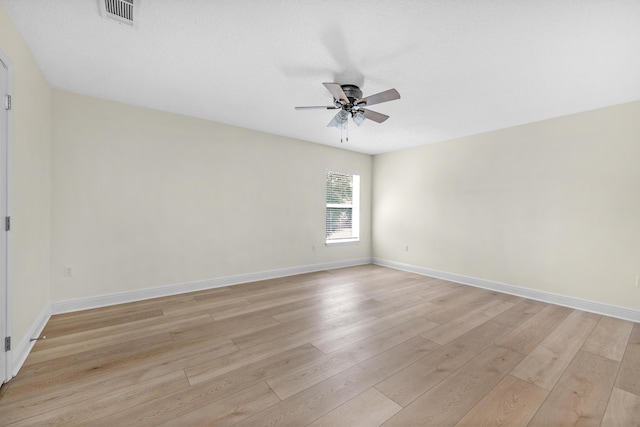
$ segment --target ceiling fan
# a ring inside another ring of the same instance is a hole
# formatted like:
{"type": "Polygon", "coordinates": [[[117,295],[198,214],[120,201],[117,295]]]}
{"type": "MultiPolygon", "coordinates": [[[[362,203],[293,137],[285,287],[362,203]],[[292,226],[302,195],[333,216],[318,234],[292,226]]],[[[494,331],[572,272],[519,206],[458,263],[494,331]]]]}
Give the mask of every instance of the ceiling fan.
{"type": "Polygon", "coordinates": [[[322,83],[333,96],[333,106],[308,106],[294,107],[299,110],[308,109],[326,109],[331,110],[335,109],[340,110],[329,123],[326,127],[335,127],[343,130],[347,125],[349,115],[354,121],[359,127],[366,118],[381,124],[390,117],[363,107],[394,100],[400,98],[400,95],[396,89],[391,89],[363,98],[362,93],[358,86],[350,84],[322,83]]]}

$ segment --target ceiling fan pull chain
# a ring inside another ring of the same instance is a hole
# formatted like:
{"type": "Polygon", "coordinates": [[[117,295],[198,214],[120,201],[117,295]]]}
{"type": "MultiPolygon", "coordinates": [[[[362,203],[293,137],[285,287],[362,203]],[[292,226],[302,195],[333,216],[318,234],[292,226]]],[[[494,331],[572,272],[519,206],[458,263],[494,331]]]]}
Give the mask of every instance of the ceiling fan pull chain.
{"type": "Polygon", "coordinates": [[[347,115],[346,130],[346,141],[348,144],[349,140],[349,122],[348,117],[347,115]]]}

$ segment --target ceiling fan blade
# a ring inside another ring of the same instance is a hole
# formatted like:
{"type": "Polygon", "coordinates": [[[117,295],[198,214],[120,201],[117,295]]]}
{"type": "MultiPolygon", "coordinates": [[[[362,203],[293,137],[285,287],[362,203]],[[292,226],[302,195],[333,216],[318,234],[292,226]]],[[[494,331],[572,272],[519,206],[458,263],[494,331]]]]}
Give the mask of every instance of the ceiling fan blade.
{"type": "Polygon", "coordinates": [[[337,109],[340,107],[330,106],[295,106],[297,107],[293,107],[297,110],[314,109],[324,109],[329,110],[333,109],[337,109]]]}
{"type": "Polygon", "coordinates": [[[400,98],[400,95],[396,89],[389,89],[389,90],[366,97],[357,101],[355,105],[366,105],[368,106],[390,101],[400,98]]]}
{"type": "Polygon", "coordinates": [[[344,103],[349,103],[349,101],[341,86],[339,84],[335,83],[323,83],[323,84],[336,100],[340,100],[346,102],[344,103]]]}
{"type": "Polygon", "coordinates": [[[360,108],[359,111],[363,113],[364,117],[370,120],[374,121],[378,123],[382,123],[383,122],[389,118],[389,116],[370,110],[364,108],[360,108]]]}

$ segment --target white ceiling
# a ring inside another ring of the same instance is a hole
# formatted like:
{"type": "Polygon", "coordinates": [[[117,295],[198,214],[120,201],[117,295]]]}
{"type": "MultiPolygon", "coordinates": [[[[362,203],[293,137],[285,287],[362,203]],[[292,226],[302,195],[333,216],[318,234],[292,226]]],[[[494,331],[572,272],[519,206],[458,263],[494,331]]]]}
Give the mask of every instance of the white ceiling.
{"type": "Polygon", "coordinates": [[[117,101],[168,111],[371,154],[387,152],[640,99],[640,0],[410,0],[380,1],[331,0],[317,1],[273,0],[141,0],[137,30],[100,18],[98,0],[2,0],[52,87],[117,101]],[[294,105],[330,105],[332,98],[321,82],[358,84],[366,96],[395,87],[403,98],[370,108],[392,117],[383,124],[367,121],[360,128],[350,125],[349,142],[340,143],[340,130],[325,127],[336,112],[323,110],[295,111],[294,105]]]}

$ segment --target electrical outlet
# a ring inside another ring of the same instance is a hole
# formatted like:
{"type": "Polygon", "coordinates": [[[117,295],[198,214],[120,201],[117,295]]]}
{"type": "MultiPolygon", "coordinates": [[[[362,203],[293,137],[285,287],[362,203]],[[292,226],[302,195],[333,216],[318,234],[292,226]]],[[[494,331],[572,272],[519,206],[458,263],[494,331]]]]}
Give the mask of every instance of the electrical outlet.
{"type": "Polygon", "coordinates": [[[410,245],[406,244],[404,246],[404,251],[408,251],[407,252],[409,251],[409,246],[410,245]]]}
{"type": "Polygon", "coordinates": [[[72,267],[68,266],[65,266],[64,269],[64,276],[67,277],[72,277],[73,275],[73,271],[72,267]]]}
{"type": "Polygon", "coordinates": [[[316,250],[316,245],[312,245],[311,248],[311,249],[314,253],[316,250]]]}
{"type": "Polygon", "coordinates": [[[636,281],[635,283],[636,287],[640,287],[640,275],[638,276],[636,276],[636,281]]]}

